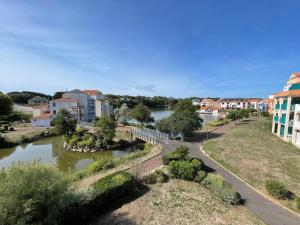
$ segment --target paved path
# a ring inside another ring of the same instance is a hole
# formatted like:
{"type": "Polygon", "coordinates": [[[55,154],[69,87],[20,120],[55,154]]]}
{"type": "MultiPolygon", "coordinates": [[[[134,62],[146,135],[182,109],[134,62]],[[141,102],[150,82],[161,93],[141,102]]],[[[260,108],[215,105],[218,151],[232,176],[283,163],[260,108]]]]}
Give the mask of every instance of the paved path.
{"type": "MultiPolygon", "coordinates": [[[[258,192],[249,186],[243,181],[219,165],[202,151],[201,150],[202,148],[200,142],[195,142],[191,143],[174,141],[167,141],[162,143],[165,149],[164,153],[174,150],[177,146],[184,144],[189,146],[192,155],[202,160],[204,164],[214,170],[223,177],[225,181],[229,183],[240,193],[242,197],[245,201],[245,207],[247,208],[259,218],[269,225],[300,225],[300,216],[295,214],[266,198],[258,192]]],[[[145,162],[139,167],[138,174],[140,176],[150,172],[155,169],[162,165],[162,155],[159,155],[145,162]]],[[[213,131],[208,135],[212,138],[224,134],[228,128],[234,127],[234,124],[228,124],[218,129],[213,131]]]]}

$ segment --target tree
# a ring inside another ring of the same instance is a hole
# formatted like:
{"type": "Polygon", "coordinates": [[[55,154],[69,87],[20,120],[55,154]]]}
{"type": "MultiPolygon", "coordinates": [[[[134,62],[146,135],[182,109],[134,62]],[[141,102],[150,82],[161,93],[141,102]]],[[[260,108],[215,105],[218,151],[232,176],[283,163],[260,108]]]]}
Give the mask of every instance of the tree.
{"type": "Polygon", "coordinates": [[[8,115],[12,112],[13,104],[12,99],[8,96],[2,93],[0,93],[0,115],[8,115]]]}
{"type": "Polygon", "coordinates": [[[123,124],[127,124],[128,115],[129,113],[129,109],[126,103],[124,103],[124,105],[123,103],[121,107],[116,113],[116,119],[118,122],[119,123],[123,124]]]}
{"type": "Polygon", "coordinates": [[[12,224],[35,225],[45,224],[43,225],[58,224],[60,215],[60,208],[64,206],[67,202],[71,193],[69,191],[69,182],[62,173],[58,172],[56,169],[38,164],[16,164],[6,170],[0,171],[0,224],[5,225],[12,224]]]}
{"type": "Polygon", "coordinates": [[[58,99],[62,97],[62,95],[66,92],[63,91],[59,91],[61,92],[55,92],[53,96],[53,99],[58,99]]]}
{"type": "Polygon", "coordinates": [[[102,117],[97,120],[96,119],[94,126],[95,124],[96,129],[95,130],[96,138],[101,141],[104,145],[107,145],[111,143],[115,135],[116,131],[116,125],[112,118],[110,117],[102,117]]]}
{"type": "Polygon", "coordinates": [[[203,120],[199,117],[199,115],[196,110],[197,110],[195,106],[193,106],[191,101],[187,100],[183,100],[178,102],[173,113],[172,113],[170,117],[164,119],[157,122],[156,124],[157,129],[163,132],[170,131],[171,131],[172,135],[181,135],[184,139],[184,136],[186,136],[190,134],[195,130],[201,128],[203,120]]]}
{"type": "Polygon", "coordinates": [[[55,127],[56,131],[60,134],[69,136],[70,135],[76,130],[77,121],[75,117],[68,111],[64,109],[61,109],[59,113],[57,115],[55,119],[55,127]]]}
{"type": "Polygon", "coordinates": [[[44,93],[33,92],[27,91],[23,91],[21,92],[10,92],[7,94],[10,98],[11,96],[12,101],[17,104],[27,104],[29,99],[30,99],[37,96],[44,97],[51,100],[52,96],[43,94],[44,93]]]}
{"type": "Polygon", "coordinates": [[[137,104],[129,113],[129,117],[130,117],[138,121],[141,125],[142,126],[146,125],[144,124],[150,124],[148,123],[154,122],[154,118],[151,116],[151,112],[147,107],[142,104],[137,104]]]}

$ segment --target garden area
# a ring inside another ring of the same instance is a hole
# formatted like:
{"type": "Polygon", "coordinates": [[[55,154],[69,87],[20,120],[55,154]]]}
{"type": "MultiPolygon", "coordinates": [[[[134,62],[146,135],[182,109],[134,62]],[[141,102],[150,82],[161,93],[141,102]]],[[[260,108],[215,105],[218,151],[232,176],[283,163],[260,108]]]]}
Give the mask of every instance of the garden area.
{"type": "Polygon", "coordinates": [[[205,142],[203,146],[206,152],[225,167],[233,172],[259,190],[273,197],[277,201],[295,211],[300,213],[300,201],[298,197],[300,196],[300,150],[291,144],[283,141],[271,133],[271,119],[267,117],[252,117],[249,119],[245,119],[238,122],[234,128],[227,130],[224,135],[205,142]]]}

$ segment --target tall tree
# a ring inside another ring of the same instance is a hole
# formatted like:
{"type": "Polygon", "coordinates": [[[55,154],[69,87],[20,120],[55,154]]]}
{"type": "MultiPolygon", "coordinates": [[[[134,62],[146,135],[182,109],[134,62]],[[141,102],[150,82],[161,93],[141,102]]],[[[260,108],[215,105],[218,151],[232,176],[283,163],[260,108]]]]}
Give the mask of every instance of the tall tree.
{"type": "Polygon", "coordinates": [[[116,131],[116,125],[112,118],[110,117],[102,117],[98,119],[97,119],[94,124],[96,128],[95,131],[96,136],[98,140],[102,140],[100,141],[105,145],[107,145],[111,143],[115,135],[116,131]]]}
{"type": "Polygon", "coordinates": [[[190,134],[195,130],[201,128],[203,120],[199,117],[199,115],[196,110],[196,107],[192,105],[192,102],[188,100],[183,100],[178,102],[173,113],[172,113],[170,117],[164,119],[156,123],[156,127],[161,131],[165,132],[169,130],[174,136],[179,135],[180,135],[184,138],[186,136],[190,134]]]}
{"type": "Polygon", "coordinates": [[[75,132],[77,123],[77,119],[68,111],[64,109],[61,109],[57,115],[55,119],[55,127],[56,131],[60,134],[69,136],[70,135],[75,132]]]}
{"type": "Polygon", "coordinates": [[[11,98],[8,96],[2,93],[0,93],[0,115],[9,115],[12,111],[13,107],[13,103],[11,98]]]}
{"type": "Polygon", "coordinates": [[[129,117],[130,117],[138,121],[141,125],[142,126],[146,125],[144,124],[150,124],[148,123],[154,122],[154,118],[151,116],[151,112],[147,107],[142,104],[137,104],[129,113],[129,117]]]}

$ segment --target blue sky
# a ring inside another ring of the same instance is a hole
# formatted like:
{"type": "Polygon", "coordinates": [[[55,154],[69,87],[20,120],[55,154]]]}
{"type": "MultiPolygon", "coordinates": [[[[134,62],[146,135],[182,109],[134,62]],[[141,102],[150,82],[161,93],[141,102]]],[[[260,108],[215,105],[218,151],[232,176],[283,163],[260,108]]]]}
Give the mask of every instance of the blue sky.
{"type": "Polygon", "coordinates": [[[296,0],[279,1],[275,0],[204,0],[186,1],[168,0],[68,0],[62,1],[0,0],[0,92],[27,90],[38,91],[51,94],[55,91],[78,88],[83,89],[98,89],[106,93],[155,96],[154,95],[181,97],[197,96],[202,97],[210,96],[221,97],[264,97],[281,90],[291,72],[300,71],[300,21],[299,17],[300,1],[296,0]]]}

